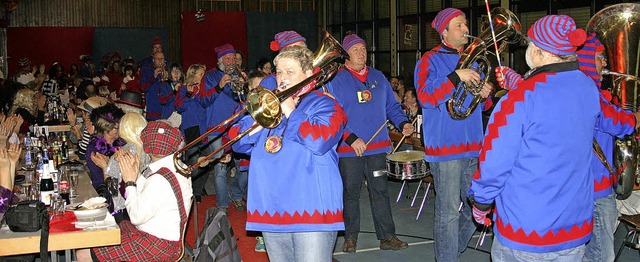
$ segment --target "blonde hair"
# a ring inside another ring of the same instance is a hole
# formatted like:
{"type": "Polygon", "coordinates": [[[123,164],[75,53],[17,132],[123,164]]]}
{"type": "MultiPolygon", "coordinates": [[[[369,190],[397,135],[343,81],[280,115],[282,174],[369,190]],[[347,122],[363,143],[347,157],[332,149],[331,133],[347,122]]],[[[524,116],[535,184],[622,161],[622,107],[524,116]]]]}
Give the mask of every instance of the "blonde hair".
{"type": "Polygon", "coordinates": [[[133,143],[136,147],[136,153],[140,156],[143,148],[143,144],[141,138],[140,138],[142,130],[147,126],[147,122],[145,118],[141,114],[134,112],[128,112],[121,118],[120,122],[120,126],[118,131],[119,137],[123,139],[128,143],[133,143]]]}
{"type": "Polygon", "coordinates": [[[197,71],[201,69],[205,71],[206,71],[206,66],[201,64],[192,64],[188,69],[185,78],[185,84],[190,85],[188,84],[193,84],[196,82],[194,81],[199,81],[199,79],[195,79],[197,71]]]}
{"type": "Polygon", "coordinates": [[[36,103],[35,98],[36,92],[32,90],[27,88],[23,88],[16,92],[11,110],[10,111],[13,115],[20,108],[26,109],[30,113],[34,116],[37,116],[36,107],[36,103]]]}
{"type": "Polygon", "coordinates": [[[313,68],[313,52],[307,48],[300,46],[294,45],[292,46],[288,46],[282,49],[279,54],[275,57],[274,61],[274,65],[278,66],[277,65],[280,59],[285,58],[289,58],[297,61],[300,65],[303,71],[312,70],[313,68]]]}

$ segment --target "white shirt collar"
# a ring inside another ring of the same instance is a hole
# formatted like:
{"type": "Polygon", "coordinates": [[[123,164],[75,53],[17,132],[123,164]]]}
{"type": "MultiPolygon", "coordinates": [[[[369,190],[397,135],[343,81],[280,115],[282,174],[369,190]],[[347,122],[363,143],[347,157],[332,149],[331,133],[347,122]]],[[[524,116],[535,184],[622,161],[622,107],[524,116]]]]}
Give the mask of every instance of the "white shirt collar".
{"type": "Polygon", "coordinates": [[[164,167],[168,168],[171,172],[176,173],[177,173],[177,171],[174,164],[173,159],[174,154],[171,154],[161,159],[156,161],[149,164],[148,168],[149,168],[151,172],[156,173],[160,168],[164,167]]]}

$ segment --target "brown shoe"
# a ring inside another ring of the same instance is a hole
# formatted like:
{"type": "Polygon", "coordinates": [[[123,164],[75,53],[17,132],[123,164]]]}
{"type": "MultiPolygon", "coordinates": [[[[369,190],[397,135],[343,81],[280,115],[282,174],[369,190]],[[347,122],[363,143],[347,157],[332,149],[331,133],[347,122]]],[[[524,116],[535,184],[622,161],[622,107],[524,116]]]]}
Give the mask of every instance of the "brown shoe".
{"type": "Polygon", "coordinates": [[[408,246],[407,242],[402,241],[400,240],[395,236],[382,240],[380,240],[380,249],[383,250],[399,250],[406,249],[408,246]]]}
{"type": "Polygon", "coordinates": [[[342,252],[348,253],[352,253],[356,252],[357,240],[353,238],[349,238],[347,239],[346,239],[342,247],[342,252]]]}

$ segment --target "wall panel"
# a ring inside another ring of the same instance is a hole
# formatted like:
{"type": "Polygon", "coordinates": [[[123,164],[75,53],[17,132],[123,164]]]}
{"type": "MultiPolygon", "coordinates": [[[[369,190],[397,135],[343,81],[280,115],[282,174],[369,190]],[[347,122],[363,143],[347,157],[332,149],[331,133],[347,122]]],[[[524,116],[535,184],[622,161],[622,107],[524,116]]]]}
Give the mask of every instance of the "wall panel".
{"type": "MultiPolygon", "coordinates": [[[[139,28],[163,28],[168,31],[168,39],[163,39],[166,44],[165,49],[166,55],[174,61],[180,61],[180,21],[181,3],[186,0],[104,0],[97,1],[93,0],[30,0],[20,2],[17,9],[12,15],[9,27],[116,27],[139,28]]],[[[148,39],[149,45],[153,39],[148,39]]]]}

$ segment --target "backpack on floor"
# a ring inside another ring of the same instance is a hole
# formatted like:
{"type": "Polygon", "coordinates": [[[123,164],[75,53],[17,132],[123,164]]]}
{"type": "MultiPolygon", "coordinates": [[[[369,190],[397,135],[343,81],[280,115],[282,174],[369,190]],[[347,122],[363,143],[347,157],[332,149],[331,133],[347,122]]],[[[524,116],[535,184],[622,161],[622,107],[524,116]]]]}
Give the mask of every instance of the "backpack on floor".
{"type": "Polygon", "coordinates": [[[241,259],[235,237],[226,212],[215,207],[212,207],[207,210],[204,227],[197,240],[196,239],[195,247],[193,250],[193,261],[200,262],[210,261],[225,262],[239,262],[241,259]]]}

